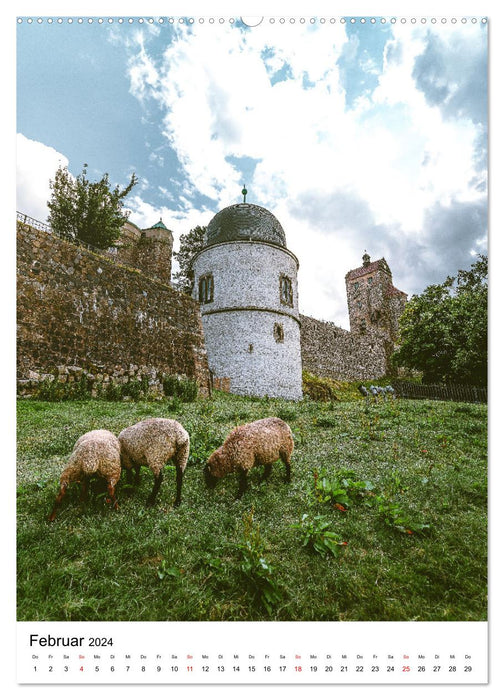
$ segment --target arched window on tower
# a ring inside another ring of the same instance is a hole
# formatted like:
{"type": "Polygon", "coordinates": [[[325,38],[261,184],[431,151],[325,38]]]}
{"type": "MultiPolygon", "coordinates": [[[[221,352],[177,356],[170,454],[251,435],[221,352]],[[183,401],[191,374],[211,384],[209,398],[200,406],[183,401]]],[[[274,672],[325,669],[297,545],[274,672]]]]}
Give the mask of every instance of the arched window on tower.
{"type": "Polygon", "coordinates": [[[214,295],[214,282],[212,274],[208,274],[199,278],[199,301],[202,303],[208,303],[213,301],[214,295]]]}
{"type": "Polygon", "coordinates": [[[279,343],[283,343],[284,341],[284,330],[283,325],[279,323],[275,323],[274,325],[273,334],[276,342],[279,343]]]}
{"type": "Polygon", "coordinates": [[[292,282],[290,278],[284,275],[280,275],[280,299],[281,303],[293,307],[293,297],[292,282]]]}

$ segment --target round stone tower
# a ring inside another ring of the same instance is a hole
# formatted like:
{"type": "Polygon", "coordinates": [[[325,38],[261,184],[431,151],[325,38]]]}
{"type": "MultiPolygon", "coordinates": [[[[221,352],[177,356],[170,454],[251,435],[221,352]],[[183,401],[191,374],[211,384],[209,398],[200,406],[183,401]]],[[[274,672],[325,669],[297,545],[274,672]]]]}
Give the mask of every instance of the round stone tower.
{"type": "Polygon", "coordinates": [[[200,301],[202,318],[209,364],[214,377],[229,380],[229,388],[232,393],[251,396],[265,396],[295,399],[302,399],[302,378],[297,276],[298,260],[287,248],[285,234],[281,225],[274,215],[263,207],[244,202],[225,208],[214,216],[207,228],[204,248],[193,259],[194,281],[193,297],[200,301]]]}

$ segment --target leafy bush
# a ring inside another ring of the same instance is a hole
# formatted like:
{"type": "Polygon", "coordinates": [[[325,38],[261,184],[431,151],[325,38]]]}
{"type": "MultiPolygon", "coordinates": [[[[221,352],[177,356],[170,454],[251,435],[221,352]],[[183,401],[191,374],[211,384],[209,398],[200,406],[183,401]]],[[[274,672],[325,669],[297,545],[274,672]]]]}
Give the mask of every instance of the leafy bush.
{"type": "Polygon", "coordinates": [[[109,401],[121,401],[128,398],[137,401],[141,398],[146,396],[148,389],[148,382],[146,378],[141,380],[131,379],[123,384],[119,384],[111,382],[107,383],[101,391],[101,397],[109,401]]]}
{"type": "Polygon", "coordinates": [[[318,401],[337,401],[339,386],[337,382],[329,378],[322,378],[307,372],[303,371],[302,375],[303,385],[303,394],[313,400],[318,401]]]}
{"type": "Polygon", "coordinates": [[[406,514],[404,508],[399,503],[389,500],[384,495],[375,496],[374,503],[377,508],[378,514],[387,525],[409,535],[414,534],[425,533],[430,527],[428,524],[416,522],[410,516],[406,514]]]}
{"type": "Polygon", "coordinates": [[[271,615],[276,607],[281,601],[283,596],[281,587],[275,579],[275,573],[274,569],[264,556],[265,546],[260,534],[259,526],[254,525],[253,520],[254,507],[250,512],[243,515],[242,519],[244,531],[241,541],[236,546],[241,554],[240,569],[245,581],[246,586],[254,604],[260,604],[271,615]]]}
{"type": "Polygon", "coordinates": [[[336,472],[332,478],[324,474],[320,475],[314,471],[314,488],[316,500],[320,502],[329,502],[336,507],[341,506],[346,509],[350,506],[352,499],[358,499],[368,498],[372,493],[374,488],[372,483],[367,480],[359,480],[354,472],[350,470],[341,470],[336,472]]]}
{"type": "Polygon", "coordinates": [[[377,510],[379,516],[386,525],[406,534],[416,534],[427,531],[431,527],[427,524],[417,522],[410,516],[398,502],[392,500],[392,497],[398,494],[407,492],[409,488],[402,485],[399,474],[393,470],[387,478],[385,485],[386,494],[376,494],[374,485],[369,480],[360,480],[352,470],[339,470],[332,478],[325,475],[319,476],[318,472],[314,472],[314,492],[317,501],[321,503],[329,503],[338,510],[345,511],[357,500],[363,501],[366,506],[377,510]]]}
{"type": "Polygon", "coordinates": [[[176,375],[166,375],[163,379],[163,390],[166,396],[179,398],[185,402],[191,402],[195,400],[198,394],[198,386],[195,380],[184,377],[180,377],[176,375]]]}
{"type": "Polygon", "coordinates": [[[332,525],[323,515],[311,516],[305,513],[301,516],[301,521],[292,527],[300,529],[303,535],[303,545],[312,549],[323,557],[331,556],[337,556],[341,551],[339,548],[346,545],[339,535],[329,529],[332,525]]]}
{"type": "Polygon", "coordinates": [[[39,385],[35,393],[35,398],[45,401],[56,401],[77,400],[90,399],[91,395],[92,383],[84,373],[77,382],[60,382],[57,378],[51,379],[44,379],[39,385]]]}

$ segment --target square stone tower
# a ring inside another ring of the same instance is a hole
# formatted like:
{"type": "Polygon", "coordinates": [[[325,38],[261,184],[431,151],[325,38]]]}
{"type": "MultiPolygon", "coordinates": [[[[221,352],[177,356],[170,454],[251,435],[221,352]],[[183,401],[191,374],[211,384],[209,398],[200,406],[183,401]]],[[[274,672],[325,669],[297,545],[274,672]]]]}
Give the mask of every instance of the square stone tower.
{"type": "Polygon", "coordinates": [[[372,262],[369,255],[365,252],[362,266],[348,272],[345,276],[351,333],[364,334],[378,331],[385,335],[391,342],[395,341],[398,335],[398,322],[407,300],[407,295],[393,286],[392,274],[386,260],[382,258],[372,262]]]}

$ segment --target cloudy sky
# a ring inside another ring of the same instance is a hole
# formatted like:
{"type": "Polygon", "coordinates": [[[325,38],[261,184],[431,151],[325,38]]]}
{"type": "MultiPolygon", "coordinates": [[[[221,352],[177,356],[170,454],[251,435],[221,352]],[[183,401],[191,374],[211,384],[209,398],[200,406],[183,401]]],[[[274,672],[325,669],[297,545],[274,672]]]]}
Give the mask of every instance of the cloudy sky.
{"type": "Polygon", "coordinates": [[[365,21],[298,14],[294,17],[265,17],[257,27],[247,27],[238,16],[232,21],[189,16],[183,21],[162,17],[115,16],[93,21],[23,21],[17,25],[17,209],[35,218],[46,220],[50,181],[60,163],[76,176],[87,162],[89,175],[97,179],[107,171],[113,184],[126,184],[133,171],[140,180],[127,202],[131,221],[143,228],[162,218],[177,238],[196,224],[205,225],[221,208],[240,201],[243,182],[248,186],[248,200],[270,209],[283,224],[289,248],[299,257],[300,311],[348,328],[344,275],[360,264],[365,249],[373,258],[387,258],[397,287],[411,295],[469,265],[487,245],[487,25],[480,19],[416,22],[366,17],[365,21]]]}

